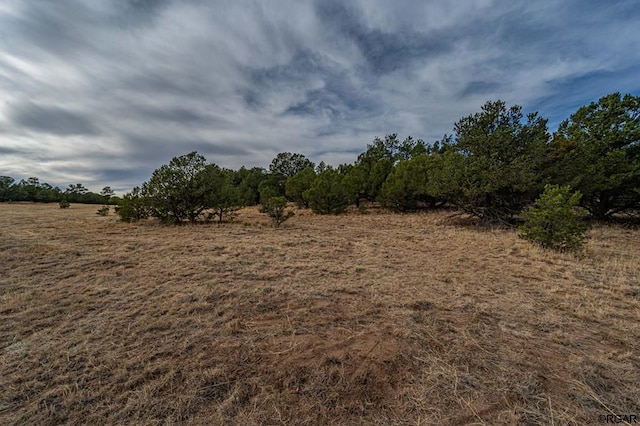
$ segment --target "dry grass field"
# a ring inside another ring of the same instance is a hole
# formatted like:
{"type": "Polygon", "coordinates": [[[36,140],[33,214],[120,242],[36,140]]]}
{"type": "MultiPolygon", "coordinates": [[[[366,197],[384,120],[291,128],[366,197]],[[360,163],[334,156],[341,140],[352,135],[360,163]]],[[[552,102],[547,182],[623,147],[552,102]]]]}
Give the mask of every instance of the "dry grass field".
{"type": "Polygon", "coordinates": [[[546,253],[519,239],[515,231],[484,229],[445,213],[398,215],[374,211],[325,217],[301,211],[277,230],[255,209],[243,209],[235,223],[164,227],[153,221],[135,224],[118,223],[116,215],[96,216],[97,206],[74,205],[63,211],[57,205],[1,204],[0,209],[0,424],[270,425],[289,424],[405,424],[409,425],[516,424],[596,424],[599,414],[640,414],[640,230],[618,226],[594,225],[586,251],[579,255],[546,253]]]}

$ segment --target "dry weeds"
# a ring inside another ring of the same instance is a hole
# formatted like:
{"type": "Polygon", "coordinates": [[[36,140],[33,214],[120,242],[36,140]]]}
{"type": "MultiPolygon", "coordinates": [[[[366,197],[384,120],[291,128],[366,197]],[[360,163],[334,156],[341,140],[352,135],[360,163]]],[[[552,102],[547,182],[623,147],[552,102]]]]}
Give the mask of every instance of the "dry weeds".
{"type": "Polygon", "coordinates": [[[599,225],[589,232],[590,242],[582,256],[546,253],[517,238],[515,231],[485,230],[449,220],[446,213],[399,215],[380,213],[319,217],[303,211],[276,230],[254,209],[244,209],[235,224],[164,227],[155,223],[125,224],[95,214],[95,206],[74,205],[66,211],[55,205],[0,205],[0,424],[453,424],[592,424],[600,414],[640,413],[640,238],[637,230],[599,225]]]}

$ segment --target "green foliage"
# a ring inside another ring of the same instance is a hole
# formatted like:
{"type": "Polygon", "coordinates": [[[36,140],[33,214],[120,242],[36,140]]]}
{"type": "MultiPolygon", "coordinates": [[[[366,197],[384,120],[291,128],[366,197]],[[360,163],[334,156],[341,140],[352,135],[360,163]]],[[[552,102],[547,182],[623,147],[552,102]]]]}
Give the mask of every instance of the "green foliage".
{"type": "MultiPolygon", "coordinates": [[[[64,193],[66,198],[71,202],[78,203],[85,199],[87,194],[89,193],[89,190],[80,183],[75,184],[70,184],[67,188],[64,193]]],[[[103,203],[104,199],[101,197],[99,203],[103,203]]]]}
{"type": "Polygon", "coordinates": [[[124,195],[119,204],[115,209],[116,212],[119,216],[121,221],[126,222],[135,222],[149,217],[151,213],[148,200],[142,196],[142,190],[138,187],[134,187],[132,192],[124,195]]]}
{"type": "Polygon", "coordinates": [[[451,146],[445,148],[443,154],[434,154],[433,182],[428,184],[430,195],[451,201],[459,208],[487,223],[500,224],[506,223],[540,192],[543,184],[541,174],[541,169],[547,147],[548,136],[546,122],[535,113],[529,114],[525,123],[520,106],[515,106],[507,109],[504,101],[487,102],[480,112],[461,119],[455,126],[456,140],[451,146]]]}
{"type": "Polygon", "coordinates": [[[312,167],[308,167],[288,178],[285,184],[285,195],[300,208],[308,208],[309,206],[308,202],[304,198],[303,194],[311,187],[316,178],[316,173],[312,167]]]}
{"type": "Polygon", "coordinates": [[[315,170],[316,174],[318,174],[326,170],[327,166],[324,161],[322,161],[316,166],[315,170]]]}
{"type": "Polygon", "coordinates": [[[552,172],[555,181],[569,185],[583,194],[581,203],[595,218],[606,219],[615,214],[640,209],[640,97],[635,97],[629,94],[623,96],[619,93],[614,93],[580,108],[567,120],[562,123],[554,136],[552,145],[555,162],[552,172]]]}
{"type": "Polygon", "coordinates": [[[13,185],[15,181],[13,177],[7,176],[0,176],[0,202],[6,201],[10,201],[13,199],[12,195],[13,185]]]}
{"type": "Polygon", "coordinates": [[[200,190],[202,191],[204,208],[214,210],[208,215],[207,221],[215,217],[220,224],[225,220],[232,220],[235,216],[238,209],[245,205],[246,199],[242,189],[238,181],[238,177],[233,170],[223,169],[214,164],[208,164],[198,177],[200,190]]]}
{"type": "Polygon", "coordinates": [[[142,195],[148,200],[151,214],[164,222],[171,223],[180,223],[187,219],[192,222],[198,219],[205,208],[204,194],[199,175],[205,169],[206,159],[194,151],[186,155],[173,158],[168,165],[164,165],[154,171],[151,178],[142,188],[142,195]]]}
{"type": "MultiPolygon", "coordinates": [[[[59,188],[55,188],[47,183],[41,183],[37,177],[31,177],[27,180],[22,180],[16,184],[14,179],[7,176],[0,177],[0,201],[20,201],[43,202],[58,202],[62,200],[62,193],[59,188]]],[[[77,202],[81,200],[68,200],[73,202],[77,202]]]]}
{"type": "Polygon", "coordinates": [[[284,222],[296,214],[290,210],[286,210],[287,206],[287,199],[284,197],[273,197],[266,200],[263,205],[263,212],[267,214],[272,220],[273,226],[277,228],[284,222]]]}
{"type": "Polygon", "coordinates": [[[243,204],[249,206],[260,204],[260,193],[259,189],[261,182],[265,179],[266,175],[264,169],[256,167],[255,168],[247,169],[245,167],[241,167],[236,173],[236,181],[243,200],[243,204]]]}
{"type": "Polygon", "coordinates": [[[546,248],[558,251],[576,251],[584,244],[586,227],[582,221],[583,216],[574,209],[579,203],[581,196],[579,192],[572,193],[569,186],[546,185],[544,191],[536,201],[535,205],[524,212],[525,223],[520,228],[520,237],[546,248]]]}
{"type": "Polygon", "coordinates": [[[182,223],[185,219],[194,222],[201,218],[206,210],[210,210],[205,218],[208,222],[214,218],[219,222],[229,221],[234,218],[237,210],[243,206],[255,202],[258,187],[263,175],[262,169],[241,169],[237,171],[221,168],[214,164],[207,164],[204,157],[193,152],[183,156],[173,158],[170,163],[155,170],[150,180],[141,189],[135,188],[133,192],[124,197],[116,210],[123,221],[134,221],[151,216],[158,218],[167,223],[182,223]]]}
{"type": "Polygon", "coordinates": [[[416,157],[425,155],[429,153],[430,148],[426,145],[424,141],[420,139],[414,140],[412,136],[408,136],[403,142],[398,145],[397,152],[393,154],[397,160],[409,160],[416,157]]]}
{"type": "Polygon", "coordinates": [[[386,135],[384,140],[376,137],[372,144],[367,145],[367,150],[359,155],[354,165],[346,176],[345,181],[346,186],[353,192],[356,205],[359,206],[360,199],[365,199],[373,202],[378,196],[381,188],[388,175],[392,170],[398,154],[400,142],[398,140],[396,134],[386,135]]]}
{"type": "Polygon", "coordinates": [[[0,176],[0,190],[4,190],[9,188],[15,181],[15,179],[9,176],[0,176]]]}
{"type": "Polygon", "coordinates": [[[422,140],[415,140],[410,136],[400,143],[396,133],[385,136],[384,140],[376,137],[372,143],[367,145],[367,150],[359,155],[355,163],[345,175],[345,184],[353,194],[354,201],[358,207],[361,199],[375,201],[380,194],[382,186],[398,161],[407,160],[419,156],[427,154],[428,149],[422,140]]]}
{"type": "Polygon", "coordinates": [[[382,186],[379,197],[379,201],[386,207],[395,211],[404,212],[426,207],[436,207],[438,204],[438,200],[428,194],[428,185],[430,170],[435,160],[430,156],[424,155],[420,155],[409,159],[400,161],[389,175],[382,186]]]}
{"type": "Polygon", "coordinates": [[[99,209],[97,210],[96,214],[100,215],[101,216],[107,216],[109,213],[110,208],[108,205],[104,205],[99,209]]]}
{"type": "Polygon", "coordinates": [[[110,186],[105,186],[100,193],[100,195],[101,195],[107,199],[107,200],[115,195],[115,193],[110,186]]]}
{"type": "Polygon", "coordinates": [[[287,179],[287,176],[278,172],[271,172],[266,175],[262,180],[259,185],[260,200],[262,205],[267,200],[274,197],[278,197],[285,196],[285,187],[287,179]]]}
{"type": "Polygon", "coordinates": [[[351,196],[344,182],[344,176],[340,174],[333,168],[328,168],[317,176],[311,188],[304,192],[304,198],[309,204],[314,213],[325,214],[337,214],[343,212],[350,203],[351,196]]]}
{"type": "Polygon", "coordinates": [[[76,184],[70,185],[65,192],[61,191],[59,187],[54,187],[46,182],[42,183],[37,177],[30,177],[26,180],[20,180],[17,184],[12,177],[6,176],[0,176],[0,202],[5,201],[19,201],[42,202],[46,203],[53,202],[59,202],[64,199],[71,203],[100,204],[104,204],[106,200],[102,195],[91,192],[81,184],[76,184]]]}
{"type": "Polygon", "coordinates": [[[313,169],[315,167],[314,163],[307,159],[304,155],[295,153],[284,152],[278,154],[272,161],[269,168],[269,172],[273,174],[278,174],[282,175],[286,178],[293,176],[305,169],[309,167],[313,169]]]}
{"type": "Polygon", "coordinates": [[[59,207],[62,209],[66,209],[70,207],[70,203],[66,199],[62,199],[59,203],[59,207]]]}

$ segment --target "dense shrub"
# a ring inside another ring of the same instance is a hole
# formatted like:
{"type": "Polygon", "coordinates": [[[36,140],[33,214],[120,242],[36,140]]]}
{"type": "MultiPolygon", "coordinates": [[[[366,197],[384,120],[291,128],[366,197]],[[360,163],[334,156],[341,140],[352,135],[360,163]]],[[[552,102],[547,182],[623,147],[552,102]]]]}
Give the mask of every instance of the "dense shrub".
{"type": "Polygon", "coordinates": [[[59,207],[62,209],[66,209],[70,207],[70,202],[65,199],[64,199],[59,202],[59,207]]]}
{"type": "Polygon", "coordinates": [[[274,197],[284,197],[286,192],[285,187],[287,179],[287,176],[276,171],[277,172],[271,172],[265,175],[261,181],[258,188],[260,197],[260,202],[263,203],[267,200],[274,197]]]}
{"type": "Polygon", "coordinates": [[[135,222],[139,220],[148,218],[151,214],[148,202],[141,194],[142,190],[138,187],[134,187],[132,192],[127,194],[120,200],[120,204],[114,209],[119,216],[121,221],[126,222],[135,222]]]}
{"type": "Polygon", "coordinates": [[[236,217],[236,213],[247,201],[239,182],[236,182],[237,175],[233,170],[223,169],[214,164],[208,164],[199,176],[199,183],[203,196],[203,204],[205,208],[213,210],[207,215],[207,222],[216,217],[219,223],[232,220],[236,217]]]}
{"type": "Polygon", "coordinates": [[[544,191],[536,201],[535,205],[524,212],[525,223],[520,228],[520,237],[530,241],[542,247],[558,251],[573,251],[579,249],[585,242],[585,232],[586,228],[582,220],[583,215],[576,211],[575,207],[579,204],[581,196],[579,192],[572,193],[569,186],[546,185],[544,191]]]}
{"type": "Polygon", "coordinates": [[[256,205],[260,203],[260,193],[259,189],[261,182],[265,179],[266,175],[264,169],[257,167],[249,169],[242,167],[235,172],[235,177],[244,205],[251,206],[256,205]]]}
{"type": "Polygon", "coordinates": [[[391,172],[382,186],[378,199],[383,206],[392,210],[401,212],[415,210],[420,208],[435,207],[439,204],[439,200],[433,197],[428,194],[428,185],[430,170],[433,166],[434,160],[431,156],[425,155],[420,155],[413,158],[399,162],[391,172]]]}
{"type": "Polygon", "coordinates": [[[304,199],[304,192],[311,188],[316,177],[316,173],[312,167],[308,167],[288,178],[285,184],[285,190],[286,196],[300,208],[308,208],[309,204],[307,200],[304,199]]]}
{"type": "MultiPolygon", "coordinates": [[[[376,200],[383,184],[392,170],[395,162],[401,158],[400,151],[401,142],[397,139],[397,134],[391,134],[386,136],[384,140],[376,137],[372,143],[367,145],[366,151],[360,154],[355,163],[344,176],[344,184],[353,193],[352,197],[358,207],[361,199],[372,201],[376,200]]],[[[415,142],[411,139],[407,138],[407,144],[415,142]]]]}
{"type": "Polygon", "coordinates": [[[311,208],[314,213],[325,214],[337,214],[345,211],[352,197],[344,182],[344,176],[340,174],[334,168],[328,168],[318,175],[310,189],[304,192],[304,200],[308,201],[311,208]]]}

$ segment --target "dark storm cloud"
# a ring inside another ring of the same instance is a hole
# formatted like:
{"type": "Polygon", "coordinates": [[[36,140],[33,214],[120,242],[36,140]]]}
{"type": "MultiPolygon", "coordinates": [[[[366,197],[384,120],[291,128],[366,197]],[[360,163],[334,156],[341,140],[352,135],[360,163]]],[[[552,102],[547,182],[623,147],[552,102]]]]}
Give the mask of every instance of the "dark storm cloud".
{"type": "Polygon", "coordinates": [[[187,143],[187,145],[193,147],[193,150],[197,151],[209,159],[209,161],[215,161],[215,158],[222,156],[222,157],[229,156],[243,156],[249,154],[250,151],[242,147],[232,144],[215,144],[204,141],[193,141],[187,143]]]}
{"type": "Polygon", "coordinates": [[[194,98],[205,97],[215,88],[207,84],[207,80],[200,76],[198,70],[187,69],[183,70],[177,68],[167,70],[162,74],[151,71],[132,76],[127,76],[120,84],[122,88],[131,94],[153,100],[153,99],[163,95],[194,98]]]}
{"type": "Polygon", "coordinates": [[[366,60],[368,70],[374,73],[385,73],[409,66],[416,62],[437,56],[452,51],[453,41],[447,33],[432,32],[431,35],[410,30],[402,30],[395,32],[387,32],[377,28],[368,28],[361,18],[362,12],[349,3],[333,0],[316,0],[315,5],[319,18],[329,31],[333,31],[353,41],[358,47],[360,52],[366,60]]]}
{"type": "Polygon", "coordinates": [[[292,60],[286,64],[266,69],[255,70],[251,73],[252,89],[244,94],[244,99],[248,106],[258,110],[263,107],[274,93],[295,89],[301,93],[301,99],[290,104],[282,114],[312,117],[322,116],[331,119],[334,126],[340,125],[342,121],[356,118],[362,114],[373,114],[377,108],[376,102],[366,91],[356,85],[351,75],[330,59],[305,49],[294,54],[292,60]]]}
{"type": "Polygon", "coordinates": [[[86,115],[75,112],[69,111],[59,107],[38,105],[34,103],[23,103],[15,106],[11,109],[9,117],[14,126],[19,126],[40,133],[49,133],[61,136],[76,135],[96,135],[99,133],[92,120],[86,115]]]}
{"type": "Polygon", "coordinates": [[[194,140],[165,136],[150,136],[130,135],[124,137],[130,144],[130,152],[136,157],[148,164],[164,163],[173,157],[185,154],[189,152],[196,151],[204,156],[210,161],[215,162],[217,157],[234,156],[242,156],[250,153],[248,150],[241,146],[233,144],[215,143],[203,140],[194,140]]]}
{"type": "Polygon", "coordinates": [[[292,89],[303,91],[308,88],[316,77],[337,77],[331,70],[331,65],[327,59],[310,51],[301,50],[294,53],[287,63],[266,68],[246,69],[250,83],[250,88],[244,96],[247,105],[258,107],[264,106],[270,96],[274,93],[292,89]]]}
{"type": "Polygon", "coordinates": [[[13,33],[13,37],[19,42],[29,48],[36,48],[43,51],[61,55],[69,54],[89,46],[89,38],[80,32],[78,22],[84,22],[90,15],[86,7],[80,4],[63,0],[54,2],[42,0],[31,1],[31,6],[22,5],[22,12],[13,19],[5,21],[6,28],[13,33]]]}
{"type": "Polygon", "coordinates": [[[461,97],[467,97],[471,95],[482,94],[489,94],[494,93],[500,88],[500,84],[496,82],[476,81],[471,81],[464,87],[460,94],[461,97]]]}
{"type": "Polygon", "coordinates": [[[121,15],[133,15],[140,19],[155,17],[158,13],[171,4],[171,0],[128,0],[123,2],[124,6],[121,15]]]}
{"type": "Polygon", "coordinates": [[[21,152],[21,151],[15,148],[4,147],[0,146],[0,155],[7,154],[16,154],[21,152]]]}
{"type": "Polygon", "coordinates": [[[211,125],[215,125],[225,123],[225,121],[219,118],[210,116],[206,112],[198,110],[194,108],[176,107],[167,107],[153,106],[137,105],[129,107],[129,114],[133,114],[145,122],[164,122],[179,123],[191,125],[200,125],[204,126],[211,125]]]}
{"type": "Polygon", "coordinates": [[[108,184],[104,184],[111,186],[114,191],[123,192],[128,192],[131,188],[129,182],[138,182],[134,185],[138,186],[149,179],[153,169],[149,167],[138,167],[126,168],[107,168],[100,170],[98,175],[96,177],[96,182],[108,182],[108,184]]]}

